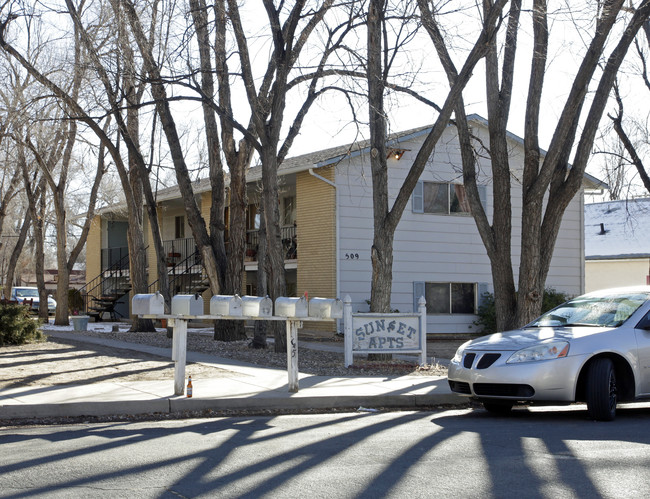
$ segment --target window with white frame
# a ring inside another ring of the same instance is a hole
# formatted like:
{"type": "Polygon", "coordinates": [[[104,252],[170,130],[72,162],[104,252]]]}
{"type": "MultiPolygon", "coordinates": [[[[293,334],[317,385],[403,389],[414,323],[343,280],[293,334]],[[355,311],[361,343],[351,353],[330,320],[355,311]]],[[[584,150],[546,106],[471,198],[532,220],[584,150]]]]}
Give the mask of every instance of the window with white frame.
{"type": "MultiPolygon", "coordinates": [[[[470,215],[471,211],[464,185],[459,183],[419,181],[413,192],[412,199],[412,210],[416,213],[426,213],[446,215],[470,215]]],[[[485,202],[486,190],[484,185],[479,185],[478,188],[482,204],[485,206],[485,202]]]]}
{"type": "Polygon", "coordinates": [[[414,304],[416,304],[420,297],[424,296],[426,303],[426,308],[427,314],[474,314],[477,312],[479,289],[485,288],[485,284],[474,283],[452,282],[414,282],[414,304]]]}

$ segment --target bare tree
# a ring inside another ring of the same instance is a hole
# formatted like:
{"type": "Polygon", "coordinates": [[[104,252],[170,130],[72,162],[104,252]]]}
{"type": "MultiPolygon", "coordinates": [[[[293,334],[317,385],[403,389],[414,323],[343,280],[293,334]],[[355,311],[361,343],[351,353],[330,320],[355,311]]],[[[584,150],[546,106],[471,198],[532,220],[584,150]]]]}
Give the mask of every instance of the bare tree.
{"type": "MultiPolygon", "coordinates": [[[[502,0],[497,2],[487,10],[481,31],[460,72],[450,78],[450,90],[442,106],[438,107],[439,113],[431,131],[423,143],[392,206],[389,206],[386,143],[387,138],[386,117],[383,104],[385,91],[390,73],[391,52],[398,49],[387,46],[386,41],[385,3],[380,0],[370,0],[368,15],[368,59],[367,70],[371,144],[370,158],[373,182],[374,233],[371,257],[372,258],[373,278],[371,292],[371,311],[382,312],[390,311],[394,235],[401,216],[435,146],[448,124],[452,112],[458,109],[457,102],[476,65],[484,55],[499,25],[501,11],[506,2],[502,0]]],[[[426,1],[418,2],[423,22],[435,45],[446,49],[437,20],[426,1]]],[[[449,62],[441,57],[444,66],[449,62]]]]}
{"type": "MultiPolygon", "coordinates": [[[[143,208],[142,201],[144,197],[155,250],[159,289],[169,310],[171,300],[168,276],[156,203],[149,178],[152,168],[147,165],[140,144],[140,122],[139,111],[146,87],[142,74],[143,70],[137,68],[129,33],[125,26],[123,9],[119,1],[110,1],[114,22],[108,25],[110,29],[115,27],[116,38],[115,43],[118,62],[124,69],[113,79],[99,57],[99,47],[106,41],[98,39],[83,26],[80,12],[70,0],[66,0],[68,11],[80,36],[81,42],[86,49],[92,62],[92,66],[104,88],[110,114],[116,121],[120,135],[127,146],[128,155],[126,164],[122,161],[116,161],[116,166],[124,191],[129,193],[127,200],[129,220],[127,232],[129,247],[129,264],[133,289],[136,294],[148,292],[146,254],[143,226],[143,208]]],[[[153,323],[149,320],[135,318],[131,331],[153,331],[153,323]]],[[[152,45],[155,32],[155,16],[149,29],[150,37],[146,43],[152,45]]],[[[105,65],[111,65],[110,59],[105,65]]]]}
{"type": "MultiPolygon", "coordinates": [[[[246,171],[252,159],[253,149],[248,141],[242,140],[237,144],[232,116],[233,112],[228,54],[226,49],[227,27],[226,13],[223,2],[215,2],[213,7],[214,19],[215,42],[213,47],[209,37],[210,27],[208,9],[204,0],[189,0],[199,51],[201,82],[195,86],[201,97],[208,151],[209,176],[213,192],[210,215],[210,233],[213,252],[217,261],[222,263],[219,270],[223,277],[222,294],[239,294],[243,286],[245,239],[245,212],[247,207],[246,186],[246,171]],[[225,242],[225,185],[222,161],[222,151],[230,172],[229,195],[229,232],[227,253],[225,242]],[[215,112],[215,107],[221,110],[219,115],[220,132],[215,112]],[[214,74],[216,74],[218,90],[215,90],[214,74]]],[[[243,321],[220,321],[215,324],[214,339],[227,341],[245,338],[243,321]]]]}
{"type": "MultiPolygon", "coordinates": [[[[317,4],[312,8],[303,1],[298,1],[289,7],[281,3],[277,6],[270,0],[263,1],[272,43],[270,60],[261,83],[257,86],[251,61],[249,44],[236,0],[228,0],[228,11],[237,45],[241,73],[251,114],[251,125],[257,139],[253,144],[260,158],[262,173],[262,203],[266,236],[266,262],[260,262],[268,274],[268,292],[272,299],[285,294],[284,258],[281,240],[277,170],[286,157],[310,108],[320,95],[329,88],[322,84],[323,77],[330,73],[327,66],[330,56],[343,47],[346,35],[354,29],[359,15],[356,3],[335,5],[333,0],[326,0],[317,4]],[[315,71],[293,76],[295,70],[300,68],[300,56],[312,36],[322,26],[325,41],[314,64],[315,71]],[[306,89],[297,113],[291,118],[287,110],[287,96],[297,85],[304,85],[306,89]],[[330,27],[325,16],[335,7],[343,9],[344,19],[330,27]],[[287,136],[282,136],[283,125],[288,127],[287,136]]],[[[275,351],[286,350],[286,339],[283,331],[274,326],[275,351]]]]}
{"type": "MultiPolygon", "coordinates": [[[[141,20],[132,2],[125,1],[130,26],[136,40],[148,74],[152,92],[175,167],[178,184],[185,204],[185,210],[214,293],[224,289],[236,292],[241,288],[243,261],[246,196],[245,191],[245,170],[255,152],[259,155],[262,166],[263,201],[267,234],[268,263],[260,262],[269,272],[269,293],[273,298],[285,294],[284,262],[279,224],[277,172],[300,128],[308,109],[322,92],[317,83],[323,75],[326,61],[350,24],[348,19],[341,26],[330,29],[326,38],[326,48],[313,73],[291,76],[302,50],[333,4],[333,0],[328,0],[311,10],[302,0],[289,7],[281,3],[277,8],[271,1],[263,3],[269,22],[272,55],[259,83],[251,63],[249,42],[237,1],[218,1],[214,8],[215,43],[213,50],[218,91],[214,90],[208,33],[207,6],[199,0],[191,3],[194,26],[199,47],[201,82],[193,87],[199,92],[202,101],[209,151],[210,173],[213,191],[211,226],[209,233],[194,200],[185,158],[180,144],[178,131],[172,114],[161,66],[155,59],[151,48],[146,45],[141,20]],[[230,246],[226,273],[220,239],[223,233],[223,219],[221,213],[221,167],[217,149],[220,144],[231,173],[230,206],[230,246]],[[250,116],[247,126],[236,121],[230,95],[233,75],[228,68],[227,60],[235,55],[238,59],[239,67],[249,106],[241,113],[250,116]],[[285,139],[281,140],[285,117],[286,97],[289,90],[300,84],[308,86],[303,103],[293,120],[285,139]],[[237,49],[230,53],[226,51],[226,19],[230,22],[237,49]],[[215,111],[219,117],[221,132],[221,145],[216,132],[216,124],[212,115],[215,111]],[[235,134],[241,134],[239,142],[235,142],[235,134]]],[[[277,351],[285,351],[285,339],[283,330],[275,333],[275,347],[277,351]]]]}
{"type": "MultiPolygon", "coordinates": [[[[20,112],[16,112],[19,92],[10,92],[0,87],[0,98],[3,104],[3,112],[0,118],[0,156],[2,163],[0,170],[0,252],[4,252],[6,245],[3,238],[5,223],[10,204],[21,192],[21,186],[22,170],[16,154],[16,150],[11,131],[19,122],[20,112]]],[[[3,75],[5,82],[5,87],[23,89],[28,83],[15,70],[8,61],[3,59],[3,75]]],[[[0,288],[0,297],[9,298],[11,283],[5,280],[6,285],[9,289],[0,288]]],[[[5,273],[0,269],[0,277],[5,273]]]]}
{"type": "MultiPolygon", "coordinates": [[[[619,90],[618,85],[614,85],[614,94],[617,105],[617,109],[614,115],[608,114],[615,132],[620,144],[627,153],[629,162],[634,166],[646,190],[650,193],[650,175],[646,167],[640,150],[647,148],[649,142],[648,137],[648,128],[647,123],[639,122],[629,118],[630,123],[628,127],[639,132],[636,135],[640,137],[635,141],[628,131],[624,122],[625,118],[624,101],[619,90]]],[[[642,46],[641,40],[635,39],[636,55],[640,63],[640,76],[647,91],[650,92],[650,77],[648,73],[648,64],[647,55],[642,46]]],[[[646,46],[650,46],[650,21],[646,21],[643,26],[643,35],[645,39],[646,46]]],[[[622,154],[618,154],[617,157],[622,158],[622,154]]]]}
{"type": "MultiPolygon", "coordinates": [[[[68,176],[77,137],[77,122],[73,120],[66,120],[59,116],[53,116],[50,125],[50,134],[46,137],[35,137],[29,129],[25,129],[25,137],[18,138],[30,152],[39,168],[52,193],[52,198],[56,216],[56,233],[58,274],[56,298],[58,305],[55,318],[55,324],[62,325],[68,324],[68,300],[69,276],[77,257],[83,248],[90,224],[97,192],[104,169],[98,169],[92,190],[86,225],[76,245],[68,252],[68,224],[65,201],[65,195],[68,184],[68,176]],[[39,143],[38,139],[42,139],[46,141],[39,143]]],[[[64,91],[73,100],[77,99],[83,79],[82,53],[78,38],[75,36],[73,72],[68,83],[68,89],[64,91]]],[[[3,48],[11,55],[15,57],[5,39],[6,24],[14,16],[11,16],[2,23],[2,31],[0,37],[3,48]]],[[[17,58],[32,76],[39,80],[29,69],[34,69],[33,63],[23,58],[17,58]]],[[[48,306],[43,284],[41,287],[42,302],[48,306]]],[[[40,221],[38,221],[37,234],[42,237],[43,233],[40,221]]],[[[36,211],[36,205],[32,203],[32,216],[36,211]]],[[[37,259],[38,266],[42,266],[42,259],[37,259]]],[[[71,110],[64,107],[64,112],[70,114],[71,110]]],[[[43,268],[38,268],[37,273],[43,274],[43,268]]],[[[39,255],[42,250],[39,243],[39,255]]],[[[26,98],[20,94],[19,99],[26,98]]]]}
{"type": "MultiPolygon", "coordinates": [[[[511,181],[506,129],[511,101],[515,69],[514,59],[517,52],[517,35],[520,29],[521,1],[511,2],[503,48],[493,42],[486,60],[486,85],[494,202],[493,220],[491,224],[480,202],[476,185],[477,172],[467,121],[460,110],[463,105],[459,100],[456,118],[463,157],[463,176],[473,215],[490,259],[494,286],[498,330],[506,330],[526,323],[539,314],[545,283],[564,211],[581,187],[584,171],[593,146],[595,135],[620,65],[630,45],[650,14],[650,1],[642,2],[629,19],[623,30],[613,34],[613,27],[619,18],[624,0],[617,0],[605,3],[597,14],[592,37],[576,72],[546,155],[542,158],[539,142],[542,91],[544,87],[549,43],[548,12],[545,1],[534,1],[532,10],[533,44],[526,111],[524,143],[524,169],[521,188],[523,193],[521,247],[518,286],[515,281],[511,255],[512,224],[511,181]],[[599,75],[595,74],[605,53],[608,38],[614,45],[599,75]],[[587,94],[591,99],[580,129],[582,112],[587,105],[587,94]],[[597,84],[595,89],[588,88],[594,80],[597,84]],[[499,54],[503,61],[499,75],[499,54]]],[[[448,77],[454,78],[453,67],[445,67],[448,77]]]]}
{"type": "Polygon", "coordinates": [[[45,219],[47,195],[46,190],[47,187],[45,175],[38,175],[39,171],[36,167],[32,173],[28,166],[23,144],[18,144],[17,148],[19,151],[19,160],[21,164],[25,192],[28,203],[28,208],[32,221],[35,246],[34,271],[36,277],[39,296],[39,309],[38,313],[39,317],[42,321],[46,322],[48,318],[48,302],[44,279],[45,227],[45,219]]]}
{"type": "MultiPolygon", "coordinates": [[[[103,156],[103,147],[109,154],[118,168],[129,208],[130,224],[130,253],[134,255],[131,261],[131,279],[135,292],[147,292],[146,270],[143,263],[145,250],[142,226],[142,216],[137,214],[142,212],[141,177],[137,168],[130,173],[122,159],[118,144],[114,143],[108,135],[107,122],[103,117],[95,118],[87,111],[78,96],[56,83],[19,52],[6,38],[7,24],[18,17],[10,12],[0,23],[0,45],[5,52],[20,63],[36,81],[53,94],[60,102],[73,123],[81,122],[88,126],[98,138],[101,144],[97,173],[91,194],[90,205],[78,245],[73,248],[66,262],[59,262],[60,270],[70,270],[81,248],[90,227],[90,222],[94,214],[94,205],[100,180],[104,169],[103,156]]],[[[78,64],[82,53],[89,57],[96,56],[92,50],[83,51],[84,46],[88,48],[85,37],[86,33],[75,17],[77,11],[69,5],[75,28],[74,37],[78,64]]],[[[64,295],[61,291],[63,284],[58,284],[57,297],[64,314],[67,308],[67,287],[64,295]]],[[[152,328],[150,321],[140,325],[137,320],[133,327],[137,329],[152,328]]],[[[59,318],[57,306],[57,321],[67,321],[67,316],[59,318]]],[[[42,155],[40,161],[43,166],[48,166],[42,155]]],[[[91,109],[95,107],[92,102],[85,102],[91,109]]],[[[71,151],[71,147],[65,150],[65,158],[71,151]]],[[[48,182],[57,188],[53,178],[48,182]]],[[[108,105],[112,111],[113,100],[108,105]]],[[[126,131],[127,126],[123,126],[120,131],[126,131]]],[[[130,147],[128,152],[132,152],[134,148],[130,147]]],[[[78,68],[84,67],[80,63],[78,68]]],[[[128,159],[133,160],[133,155],[128,159]]]]}

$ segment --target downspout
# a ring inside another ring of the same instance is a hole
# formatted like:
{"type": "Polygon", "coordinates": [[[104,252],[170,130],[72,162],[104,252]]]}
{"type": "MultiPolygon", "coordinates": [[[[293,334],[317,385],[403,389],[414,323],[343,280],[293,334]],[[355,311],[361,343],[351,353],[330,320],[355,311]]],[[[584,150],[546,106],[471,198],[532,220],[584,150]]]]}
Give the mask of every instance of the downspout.
{"type": "MultiPolygon", "coordinates": [[[[335,249],[336,253],[335,257],[336,273],[336,298],[340,298],[340,268],[339,259],[340,249],[339,226],[340,228],[339,219],[339,192],[335,183],[314,172],[312,167],[308,171],[310,175],[328,184],[334,188],[335,192],[335,249]]],[[[340,319],[337,319],[337,332],[341,332],[340,319]]]]}

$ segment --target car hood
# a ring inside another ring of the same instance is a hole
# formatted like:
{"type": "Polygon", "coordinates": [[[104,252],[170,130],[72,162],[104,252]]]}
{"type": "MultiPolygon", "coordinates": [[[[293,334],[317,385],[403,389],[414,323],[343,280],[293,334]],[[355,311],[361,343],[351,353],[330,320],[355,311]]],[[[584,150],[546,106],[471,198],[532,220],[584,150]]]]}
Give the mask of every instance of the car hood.
{"type": "Polygon", "coordinates": [[[505,350],[514,351],[531,346],[540,342],[555,341],[570,341],[582,337],[596,334],[611,330],[613,328],[593,327],[544,327],[540,328],[532,328],[520,329],[481,337],[474,340],[465,345],[465,350],[496,351],[501,351],[505,350]]]}

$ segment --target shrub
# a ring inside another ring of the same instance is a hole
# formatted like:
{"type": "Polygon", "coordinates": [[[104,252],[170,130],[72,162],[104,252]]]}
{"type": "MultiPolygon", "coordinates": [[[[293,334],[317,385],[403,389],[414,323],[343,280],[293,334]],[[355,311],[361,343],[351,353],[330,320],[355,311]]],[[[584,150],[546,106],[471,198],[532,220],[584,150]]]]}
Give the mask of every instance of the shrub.
{"type": "Polygon", "coordinates": [[[68,307],[70,315],[78,315],[84,308],[84,301],[81,293],[78,289],[70,288],[68,291],[68,307]]]}
{"type": "Polygon", "coordinates": [[[478,318],[474,322],[475,325],[482,327],[481,332],[487,334],[491,334],[496,332],[496,309],[493,293],[486,292],[481,295],[481,305],[479,305],[477,313],[478,318]]]}
{"type": "MultiPolygon", "coordinates": [[[[482,296],[482,303],[478,308],[478,319],[473,323],[478,326],[482,326],[481,332],[485,334],[491,334],[497,332],[496,323],[496,311],[493,293],[486,292],[482,296]]],[[[542,308],[541,313],[544,313],[567,301],[571,297],[565,293],[556,290],[552,288],[547,288],[544,293],[542,301],[542,308]]]]}
{"type": "Polygon", "coordinates": [[[22,305],[12,304],[0,304],[0,346],[11,345],[21,345],[27,343],[44,341],[45,337],[38,327],[37,321],[31,317],[28,308],[22,305]]]}

